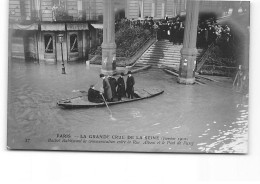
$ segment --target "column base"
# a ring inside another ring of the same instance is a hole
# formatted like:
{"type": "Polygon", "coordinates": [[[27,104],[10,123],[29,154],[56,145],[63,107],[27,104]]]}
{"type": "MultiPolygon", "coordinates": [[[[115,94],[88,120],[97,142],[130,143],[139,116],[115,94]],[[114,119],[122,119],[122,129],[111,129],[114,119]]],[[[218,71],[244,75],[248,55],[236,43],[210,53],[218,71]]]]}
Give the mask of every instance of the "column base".
{"type": "Polygon", "coordinates": [[[178,83],[182,84],[191,85],[195,83],[195,78],[184,78],[178,77],[178,83]]]}
{"type": "Polygon", "coordinates": [[[112,76],[116,74],[118,72],[115,70],[107,70],[101,69],[101,73],[105,75],[109,75],[112,76]]]}

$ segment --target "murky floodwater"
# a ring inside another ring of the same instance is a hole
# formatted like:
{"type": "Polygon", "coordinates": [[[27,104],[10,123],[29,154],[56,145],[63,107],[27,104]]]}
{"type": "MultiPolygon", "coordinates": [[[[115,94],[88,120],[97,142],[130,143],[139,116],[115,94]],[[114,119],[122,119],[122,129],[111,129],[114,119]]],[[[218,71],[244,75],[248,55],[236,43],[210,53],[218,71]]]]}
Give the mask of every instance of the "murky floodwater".
{"type": "Polygon", "coordinates": [[[26,63],[22,61],[14,61],[10,63],[9,76],[8,121],[8,146],[17,149],[52,149],[75,150],[145,151],[190,152],[202,152],[243,153],[247,151],[248,113],[248,99],[241,94],[235,93],[232,89],[232,82],[216,83],[205,81],[206,85],[197,85],[187,86],[177,84],[175,77],[167,74],[163,70],[153,69],[134,74],[136,81],[135,88],[156,87],[165,90],[164,94],[153,98],[137,102],[109,107],[114,115],[112,119],[107,108],[80,109],[74,110],[65,110],[56,106],[56,102],[60,99],[81,95],[77,90],[88,90],[89,85],[98,83],[96,89],[101,88],[101,81],[99,77],[100,68],[96,66],[87,67],[83,63],[66,65],[66,75],[61,75],[61,66],[31,63],[26,63]],[[158,144],[125,144],[91,143],[93,144],[48,142],[48,138],[55,138],[58,134],[69,134],[73,136],[107,134],[105,135],[138,136],[155,136],[170,138],[168,142],[158,144]],[[182,139],[182,143],[177,145],[178,139],[182,139]],[[171,139],[176,137],[175,143],[171,139]],[[29,142],[25,140],[29,138],[29,142]]]}

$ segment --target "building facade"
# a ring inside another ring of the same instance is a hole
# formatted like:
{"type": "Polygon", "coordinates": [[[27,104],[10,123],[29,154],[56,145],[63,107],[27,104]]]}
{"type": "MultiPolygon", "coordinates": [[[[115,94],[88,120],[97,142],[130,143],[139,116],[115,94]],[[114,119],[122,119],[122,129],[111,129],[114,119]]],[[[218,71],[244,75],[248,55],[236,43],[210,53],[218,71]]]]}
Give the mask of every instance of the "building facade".
{"type": "Polygon", "coordinates": [[[126,3],[126,17],[130,19],[135,19],[139,18],[152,17],[155,19],[161,19],[165,17],[166,15],[169,17],[174,17],[183,13],[185,13],[186,9],[186,4],[187,0],[127,0],[126,3]]]}
{"type": "Polygon", "coordinates": [[[74,61],[88,58],[88,53],[89,49],[101,44],[97,38],[98,30],[92,26],[93,24],[101,21],[103,8],[103,0],[9,0],[9,35],[11,57],[15,58],[26,59],[26,60],[30,59],[54,63],[53,62],[61,61],[63,55],[64,61],[74,61]],[[61,34],[63,37],[62,46],[58,38],[61,34]]]}
{"type": "MultiPolygon", "coordinates": [[[[98,37],[102,29],[103,17],[103,0],[9,0],[9,39],[10,43],[9,48],[11,57],[16,58],[21,58],[26,60],[30,59],[51,62],[56,62],[61,60],[63,55],[64,61],[69,61],[84,60],[88,59],[88,53],[91,48],[101,45],[101,41],[98,37]],[[58,36],[63,35],[62,47],[58,36]]],[[[187,0],[113,0],[116,19],[124,17],[131,19],[138,19],[148,17],[154,17],[154,19],[162,19],[166,16],[170,17],[185,14],[186,8],[187,0]]],[[[204,7],[211,7],[215,8],[214,2],[206,2],[204,7]]]]}

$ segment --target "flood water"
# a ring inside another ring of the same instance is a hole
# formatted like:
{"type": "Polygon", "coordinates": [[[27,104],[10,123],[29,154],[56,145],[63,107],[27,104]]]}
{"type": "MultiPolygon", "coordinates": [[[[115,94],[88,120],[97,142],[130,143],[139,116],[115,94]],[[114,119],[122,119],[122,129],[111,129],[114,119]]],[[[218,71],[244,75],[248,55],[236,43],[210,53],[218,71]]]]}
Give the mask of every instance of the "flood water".
{"type": "Polygon", "coordinates": [[[245,95],[237,93],[232,89],[232,81],[216,82],[204,81],[206,85],[181,85],[176,82],[176,78],[159,69],[152,69],[134,74],[136,83],[135,88],[143,88],[156,87],[165,91],[162,95],[149,99],[131,103],[111,106],[112,118],[106,107],[99,108],[66,110],[56,106],[57,100],[81,95],[78,90],[88,90],[90,84],[97,84],[96,90],[102,86],[99,78],[100,68],[96,66],[87,67],[84,63],[66,64],[66,75],[61,75],[61,64],[52,65],[14,60],[9,63],[8,112],[8,147],[18,149],[33,149],[72,150],[115,151],[190,152],[213,153],[247,153],[248,134],[248,99],[245,95]],[[117,140],[120,140],[120,136],[153,136],[161,139],[166,138],[164,144],[152,144],[143,142],[134,144],[115,143],[80,143],[48,142],[49,138],[56,138],[58,134],[70,135],[75,139],[82,135],[118,135],[117,140]],[[177,144],[178,140],[182,140],[182,144],[177,144]]]}

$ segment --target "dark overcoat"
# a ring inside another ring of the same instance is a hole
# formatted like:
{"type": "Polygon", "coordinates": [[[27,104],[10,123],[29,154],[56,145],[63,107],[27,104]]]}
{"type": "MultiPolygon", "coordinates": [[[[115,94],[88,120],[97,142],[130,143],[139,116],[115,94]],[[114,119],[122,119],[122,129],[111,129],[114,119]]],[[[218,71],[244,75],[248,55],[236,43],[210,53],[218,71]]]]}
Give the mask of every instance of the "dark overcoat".
{"type": "Polygon", "coordinates": [[[134,77],[132,76],[128,76],[127,79],[126,83],[127,87],[126,88],[127,92],[133,91],[135,89],[133,87],[135,83],[134,77]]]}
{"type": "Polygon", "coordinates": [[[95,90],[96,89],[89,88],[88,93],[88,100],[91,102],[98,103],[102,102],[102,98],[99,91],[95,90]]]}
{"type": "Polygon", "coordinates": [[[111,87],[112,95],[113,99],[116,95],[116,91],[117,81],[115,78],[111,77],[108,78],[109,82],[109,83],[111,87]]]}
{"type": "Polygon", "coordinates": [[[112,98],[112,94],[111,87],[107,78],[106,78],[104,79],[103,80],[103,85],[104,93],[104,97],[107,99],[105,100],[109,100],[109,102],[112,98]]]}
{"type": "Polygon", "coordinates": [[[122,97],[125,96],[125,85],[124,78],[123,77],[119,77],[117,80],[117,84],[118,86],[117,90],[118,96],[122,97]]]}

